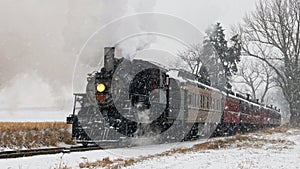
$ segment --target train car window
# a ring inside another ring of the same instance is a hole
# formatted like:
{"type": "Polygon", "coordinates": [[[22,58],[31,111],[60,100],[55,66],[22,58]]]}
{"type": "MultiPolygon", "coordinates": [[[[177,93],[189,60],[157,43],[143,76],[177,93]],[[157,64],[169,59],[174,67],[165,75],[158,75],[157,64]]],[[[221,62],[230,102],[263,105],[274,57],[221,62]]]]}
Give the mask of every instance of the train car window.
{"type": "Polygon", "coordinates": [[[188,102],[187,100],[189,106],[190,104],[191,106],[191,94],[189,94],[188,97],[188,102]]]}
{"type": "Polygon", "coordinates": [[[241,101],[240,100],[241,112],[244,113],[245,111],[245,104],[241,101]]]}
{"type": "Polygon", "coordinates": [[[191,106],[195,105],[194,104],[194,94],[191,94],[191,106]]]}
{"type": "Polygon", "coordinates": [[[199,95],[199,108],[203,107],[202,106],[202,98],[200,93],[199,95]]]}
{"type": "Polygon", "coordinates": [[[250,114],[250,108],[248,104],[247,106],[246,104],[245,109],[246,114],[250,114]]]}
{"type": "Polygon", "coordinates": [[[200,105],[199,103],[201,109],[202,107],[203,109],[203,97],[200,93],[200,105]]]}
{"type": "Polygon", "coordinates": [[[202,105],[203,110],[205,108],[205,104],[206,100],[205,101],[205,96],[203,96],[203,98],[202,102],[203,100],[202,105]]]}
{"type": "Polygon", "coordinates": [[[192,94],[192,105],[194,108],[195,104],[195,94],[192,94]]]}
{"type": "Polygon", "coordinates": [[[193,103],[193,94],[191,94],[191,99],[190,104],[192,107],[193,103]]]}
{"type": "Polygon", "coordinates": [[[198,95],[194,94],[194,102],[193,106],[196,107],[197,99],[196,101],[197,97],[197,96],[198,95]]]}
{"type": "Polygon", "coordinates": [[[160,78],[159,82],[160,82],[159,86],[161,87],[165,87],[165,85],[167,85],[166,81],[167,79],[166,74],[162,72],[161,71],[160,76],[159,80],[160,78]]]}
{"type": "Polygon", "coordinates": [[[194,100],[194,107],[196,107],[197,103],[197,96],[198,95],[194,94],[195,99],[194,100]]]}
{"type": "Polygon", "coordinates": [[[205,108],[206,102],[206,98],[207,97],[203,96],[203,103],[202,106],[204,110],[205,108]]]}
{"type": "Polygon", "coordinates": [[[199,107],[202,108],[202,101],[203,99],[201,94],[198,96],[200,97],[199,100],[199,107]]]}
{"type": "Polygon", "coordinates": [[[209,101],[209,97],[206,97],[206,102],[207,100],[206,104],[206,108],[209,109],[209,103],[210,105],[209,101]]]}
{"type": "Polygon", "coordinates": [[[215,110],[218,110],[218,99],[215,99],[215,104],[214,102],[215,106],[215,110]]]}
{"type": "Polygon", "coordinates": [[[200,105],[200,96],[201,95],[197,94],[197,106],[199,109],[200,105]]]}
{"type": "Polygon", "coordinates": [[[197,98],[197,102],[196,103],[198,109],[199,107],[199,102],[200,98],[198,94],[196,94],[197,98]]]}

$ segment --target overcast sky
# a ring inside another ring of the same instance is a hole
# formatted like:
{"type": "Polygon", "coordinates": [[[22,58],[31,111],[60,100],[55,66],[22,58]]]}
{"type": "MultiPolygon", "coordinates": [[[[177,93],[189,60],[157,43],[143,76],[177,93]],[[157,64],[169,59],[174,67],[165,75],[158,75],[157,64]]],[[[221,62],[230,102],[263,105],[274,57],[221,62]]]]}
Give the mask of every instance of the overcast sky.
{"type": "Polygon", "coordinates": [[[227,30],[233,25],[240,21],[244,17],[246,12],[254,11],[255,7],[256,0],[188,0],[184,1],[180,0],[165,0],[161,1],[157,1],[154,11],[161,12],[181,17],[196,25],[199,29],[204,30],[212,23],[221,22],[227,30]]]}
{"type": "MultiPolygon", "coordinates": [[[[134,13],[145,12],[158,12],[177,16],[188,21],[204,32],[212,23],[221,22],[225,29],[229,30],[231,26],[241,21],[246,12],[254,10],[256,0],[189,0],[185,1],[179,0],[163,0],[159,1],[147,0],[112,0],[108,1],[104,0],[90,0],[86,1],[80,0],[48,0],[44,1],[34,0],[21,1],[13,0],[0,0],[0,54],[1,62],[5,62],[10,68],[0,68],[0,82],[4,80],[5,74],[10,74],[6,78],[12,76],[19,71],[23,71],[28,67],[33,67],[33,69],[42,69],[46,72],[53,71],[52,67],[48,69],[43,63],[50,64],[57,64],[65,69],[72,69],[73,59],[89,36],[102,26],[114,19],[134,13]],[[15,69],[11,70],[13,66],[15,69]],[[58,59],[52,59],[57,57],[58,59]]],[[[60,72],[55,72],[60,79],[64,79],[66,75],[58,75],[60,72]]],[[[169,29],[175,29],[170,27],[169,29]]]]}
{"type": "MultiPolygon", "coordinates": [[[[210,24],[221,22],[225,29],[229,30],[231,26],[241,21],[245,13],[255,9],[255,0],[159,0],[95,0],[28,0],[24,1],[14,0],[0,0],[0,6],[0,104],[6,104],[4,95],[8,95],[12,98],[26,97],[29,94],[25,91],[37,91],[37,93],[30,93],[33,99],[50,98],[54,95],[56,99],[59,94],[64,90],[69,96],[71,92],[69,89],[72,85],[72,75],[77,55],[83,45],[92,34],[102,26],[111,21],[118,18],[135,13],[144,12],[159,12],[179,17],[191,23],[204,32],[210,24]],[[47,96],[40,96],[41,91],[49,88],[52,92],[46,92],[47,96]],[[30,85],[33,81],[41,81],[46,82],[39,85],[30,85]],[[63,86],[69,90],[58,88],[63,86]],[[18,85],[20,82],[22,78],[22,86],[18,85]],[[22,91],[23,95],[19,95],[22,91]],[[12,86],[19,86],[18,88],[12,86]]],[[[131,29],[144,29],[146,21],[137,21],[132,25],[124,25],[118,30],[131,29]]],[[[118,33],[112,33],[100,38],[106,39],[118,33]]],[[[142,39],[140,39],[132,44],[146,43],[142,39]]],[[[97,48],[101,48],[104,46],[98,45],[97,48]]],[[[175,28],[170,26],[170,30],[175,28]]],[[[145,39],[150,41],[154,39],[145,39]]],[[[82,72],[86,75],[85,71],[82,72]]]]}

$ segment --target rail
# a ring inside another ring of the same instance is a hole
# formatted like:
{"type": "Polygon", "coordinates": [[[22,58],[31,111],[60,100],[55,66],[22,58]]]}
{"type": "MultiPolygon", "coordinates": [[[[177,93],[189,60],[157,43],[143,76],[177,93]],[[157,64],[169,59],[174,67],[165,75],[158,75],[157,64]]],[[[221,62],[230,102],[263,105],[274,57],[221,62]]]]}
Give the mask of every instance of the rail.
{"type": "Polygon", "coordinates": [[[52,148],[34,149],[26,150],[22,150],[6,151],[0,152],[0,159],[14,158],[25,157],[40,155],[45,155],[62,153],[81,152],[86,151],[99,150],[104,149],[98,146],[90,146],[86,147],[82,146],[74,146],[72,147],[66,147],[52,148]]]}

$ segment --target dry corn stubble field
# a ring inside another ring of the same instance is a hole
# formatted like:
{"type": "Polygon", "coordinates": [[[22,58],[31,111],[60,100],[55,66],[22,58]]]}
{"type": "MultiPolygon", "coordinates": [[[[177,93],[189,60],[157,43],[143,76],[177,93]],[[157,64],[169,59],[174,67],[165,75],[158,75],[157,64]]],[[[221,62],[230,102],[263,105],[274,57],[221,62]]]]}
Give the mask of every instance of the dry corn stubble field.
{"type": "Polygon", "coordinates": [[[0,122],[0,147],[5,148],[19,149],[22,148],[28,148],[28,149],[41,147],[56,146],[60,143],[70,144],[74,144],[71,137],[70,128],[71,126],[66,124],[65,122],[0,122]]]}

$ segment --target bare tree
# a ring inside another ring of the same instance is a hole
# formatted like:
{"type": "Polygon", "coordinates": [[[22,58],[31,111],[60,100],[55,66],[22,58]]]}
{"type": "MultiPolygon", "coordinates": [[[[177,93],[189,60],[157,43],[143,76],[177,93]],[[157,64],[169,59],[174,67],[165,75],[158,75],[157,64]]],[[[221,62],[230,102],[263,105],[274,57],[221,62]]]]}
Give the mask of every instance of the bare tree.
{"type": "Polygon", "coordinates": [[[213,49],[213,46],[209,43],[201,43],[197,44],[193,44],[189,46],[183,51],[178,53],[178,55],[188,66],[191,72],[196,76],[196,80],[203,83],[207,85],[211,85],[211,77],[215,77],[213,75],[217,74],[215,69],[216,68],[215,57],[215,53],[213,49]]]}
{"type": "Polygon", "coordinates": [[[211,46],[203,46],[202,42],[198,44],[192,44],[185,49],[185,50],[178,53],[178,56],[188,65],[191,72],[197,76],[200,76],[200,70],[202,65],[208,65],[212,64],[213,61],[211,56],[213,53],[213,47],[211,46]]]}
{"type": "Polygon", "coordinates": [[[252,61],[247,60],[247,62],[243,62],[243,63],[239,65],[238,72],[234,81],[234,83],[241,84],[243,85],[238,90],[239,92],[244,94],[248,94],[248,90],[250,90],[252,98],[254,100],[258,99],[263,103],[265,103],[265,98],[267,94],[268,91],[272,88],[277,86],[275,81],[274,78],[274,73],[272,69],[264,63],[260,63],[252,61]],[[246,89],[242,88],[245,87],[246,89]]]}
{"type": "Polygon", "coordinates": [[[299,58],[300,52],[300,4],[299,0],[262,0],[257,4],[256,11],[247,16],[244,20],[244,24],[242,29],[244,42],[243,47],[244,52],[248,55],[259,59],[265,62],[270,67],[273,69],[277,76],[277,81],[289,105],[291,115],[290,120],[291,125],[296,126],[300,126],[300,84],[299,86],[300,78],[299,58]],[[275,66],[274,63],[278,63],[275,66]]]}

